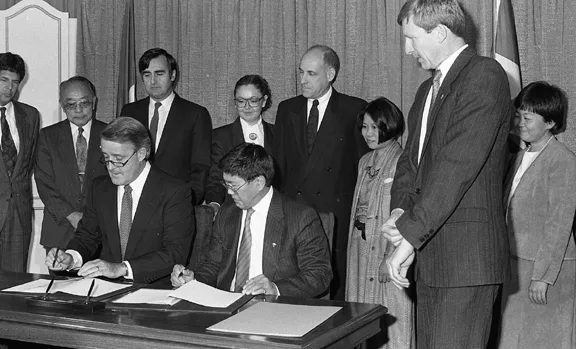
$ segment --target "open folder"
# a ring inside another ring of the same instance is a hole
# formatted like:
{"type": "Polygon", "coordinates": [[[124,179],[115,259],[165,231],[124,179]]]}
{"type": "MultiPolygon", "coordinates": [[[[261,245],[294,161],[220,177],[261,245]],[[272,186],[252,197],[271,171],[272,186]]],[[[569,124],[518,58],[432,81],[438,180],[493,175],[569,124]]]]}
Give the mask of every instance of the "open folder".
{"type": "MultiPolygon", "coordinates": [[[[85,297],[90,287],[93,279],[96,282],[90,296],[95,300],[99,300],[114,296],[129,291],[130,288],[134,288],[133,284],[122,284],[110,282],[101,279],[83,278],[73,278],[75,279],[54,280],[53,284],[48,293],[52,294],[60,292],[71,295],[85,297]]],[[[47,279],[39,279],[2,290],[2,292],[24,293],[37,294],[44,294],[51,280],[47,279]]]]}

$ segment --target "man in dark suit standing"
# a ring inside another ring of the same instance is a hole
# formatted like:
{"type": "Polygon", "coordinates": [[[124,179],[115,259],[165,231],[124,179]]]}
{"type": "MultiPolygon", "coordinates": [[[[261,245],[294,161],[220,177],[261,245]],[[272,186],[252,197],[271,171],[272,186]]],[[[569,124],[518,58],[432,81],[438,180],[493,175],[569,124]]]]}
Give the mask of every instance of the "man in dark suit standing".
{"type": "Polygon", "coordinates": [[[152,48],[145,52],[139,60],[139,70],[149,97],[126,105],[122,109],[120,116],[129,116],[135,118],[148,128],[152,139],[152,150],[151,161],[163,171],[189,184],[193,192],[195,205],[203,202],[208,170],[211,164],[210,149],[211,151],[212,124],[210,116],[206,108],[179,97],[173,90],[178,78],[178,66],[174,58],[164,50],[159,48],[152,48]]]}
{"type": "Polygon", "coordinates": [[[91,277],[103,276],[110,278],[124,277],[142,283],[149,283],[169,274],[174,264],[184,262],[188,254],[193,234],[194,220],[192,212],[191,191],[187,184],[161,171],[146,160],[151,150],[151,142],[147,131],[141,123],[129,117],[121,117],[110,123],[101,133],[101,150],[109,175],[96,178],[89,190],[85,211],[75,235],[64,251],[53,248],[47,253],[46,264],[51,270],[63,270],[78,269],[78,276],[91,277]],[[99,248],[101,252],[98,259],[94,259],[99,248]]]}
{"type": "Polygon", "coordinates": [[[508,246],[502,201],[503,177],[507,160],[506,140],[512,113],[507,75],[494,59],[479,56],[464,42],[465,19],[462,9],[456,0],[408,0],[397,17],[405,37],[405,51],[416,58],[424,70],[434,70],[434,76],[423,83],[418,90],[408,118],[409,134],[405,150],[398,161],[391,198],[392,216],[383,226],[384,233],[397,247],[387,261],[388,271],[396,286],[407,287],[406,271],[416,255],[415,275],[418,304],[417,311],[417,348],[486,348],[495,300],[501,284],[509,279],[508,246]]]}
{"type": "Polygon", "coordinates": [[[82,216],[86,200],[86,194],[94,178],[107,174],[106,168],[99,160],[101,155],[100,148],[100,134],[106,124],[94,118],[97,101],[94,85],[87,79],[81,76],[75,76],[61,83],[59,88],[60,104],[68,119],[42,129],[39,134],[36,154],[35,177],[39,195],[44,204],[44,214],[40,242],[48,251],[53,247],[65,248],[72,238],[82,216]]]}
{"type": "Polygon", "coordinates": [[[333,212],[336,218],[333,245],[333,266],[335,274],[331,286],[331,295],[333,299],[343,300],[345,291],[346,256],[351,205],[357,174],[357,165],[360,158],[368,149],[355,123],[357,114],[367,104],[364,100],[339,93],[331,86],[339,71],[340,63],[337,54],[328,46],[316,45],[309,48],[300,61],[300,82],[302,89],[302,95],[281,102],[278,107],[275,126],[274,158],[278,165],[280,190],[289,197],[310,206],[319,212],[333,212]]]}
{"type": "Polygon", "coordinates": [[[34,155],[39,127],[40,115],[36,108],[13,100],[18,91],[19,85],[24,78],[26,73],[24,61],[19,55],[8,52],[0,54],[0,133],[1,137],[0,184],[0,269],[10,271],[25,272],[32,230],[32,200],[31,177],[34,161],[34,155]]]}
{"type": "Polygon", "coordinates": [[[195,278],[199,281],[226,291],[241,291],[246,294],[264,294],[303,297],[314,297],[326,291],[332,276],[328,243],[319,218],[315,211],[284,196],[270,187],[274,176],[274,165],[271,157],[262,146],[244,142],[234,148],[222,158],[221,163],[225,185],[234,202],[225,201],[216,217],[210,243],[201,256],[199,266],[193,271],[186,269],[181,265],[175,265],[171,277],[172,284],[177,287],[195,278]]]}

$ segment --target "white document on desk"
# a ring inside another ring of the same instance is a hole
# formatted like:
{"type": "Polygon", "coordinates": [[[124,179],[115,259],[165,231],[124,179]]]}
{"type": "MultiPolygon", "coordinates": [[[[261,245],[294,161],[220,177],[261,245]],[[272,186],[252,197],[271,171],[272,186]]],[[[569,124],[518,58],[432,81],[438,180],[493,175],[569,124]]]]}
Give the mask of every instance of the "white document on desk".
{"type": "Polygon", "coordinates": [[[342,308],[335,306],[314,306],[298,305],[278,303],[260,302],[239,313],[232,316],[206,329],[221,332],[288,337],[302,337],[332,316],[342,308]]]}
{"type": "Polygon", "coordinates": [[[138,304],[145,304],[168,305],[173,305],[179,302],[180,299],[169,296],[174,291],[170,289],[167,290],[163,289],[140,289],[136,291],[123,296],[113,301],[113,303],[138,304]]]}
{"type": "MultiPolygon", "coordinates": [[[[51,294],[59,292],[80,296],[86,296],[90,288],[93,278],[74,278],[76,279],[55,280],[49,292],[51,294]]],[[[8,292],[31,293],[36,293],[41,294],[45,292],[51,280],[49,279],[39,279],[30,282],[2,290],[8,292]]],[[[94,287],[91,293],[91,297],[98,297],[132,286],[131,284],[118,284],[99,279],[95,279],[96,281],[94,287]]]]}
{"type": "Polygon", "coordinates": [[[244,295],[241,293],[233,293],[220,290],[195,280],[192,280],[170,293],[169,296],[186,300],[190,302],[208,307],[225,308],[229,306],[244,295]]]}

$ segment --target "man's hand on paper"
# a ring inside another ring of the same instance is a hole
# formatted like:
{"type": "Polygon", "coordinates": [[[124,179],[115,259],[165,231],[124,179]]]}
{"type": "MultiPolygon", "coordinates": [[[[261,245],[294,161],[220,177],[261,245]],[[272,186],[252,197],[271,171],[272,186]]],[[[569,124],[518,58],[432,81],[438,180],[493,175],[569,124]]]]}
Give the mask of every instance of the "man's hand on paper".
{"type": "Polygon", "coordinates": [[[177,264],[173,267],[173,270],[171,274],[171,280],[172,286],[176,288],[180,287],[186,283],[190,281],[194,280],[194,274],[192,270],[186,269],[183,265],[177,264]]]}
{"type": "Polygon", "coordinates": [[[111,263],[100,259],[96,259],[88,262],[83,265],[78,272],[78,276],[87,277],[93,277],[91,278],[102,276],[109,278],[116,278],[124,276],[127,274],[127,270],[126,266],[122,263],[111,263]]]}
{"type": "Polygon", "coordinates": [[[387,221],[383,225],[381,230],[385,238],[389,240],[394,246],[398,246],[403,238],[396,226],[397,219],[401,217],[404,212],[404,210],[397,208],[392,211],[390,216],[387,221]]]}
{"type": "Polygon", "coordinates": [[[276,285],[272,282],[266,277],[262,274],[248,280],[243,288],[243,294],[254,295],[262,294],[273,295],[279,295],[279,291],[276,285]]]}
{"type": "Polygon", "coordinates": [[[386,259],[386,263],[389,275],[394,285],[400,289],[409,287],[410,282],[406,277],[408,269],[413,262],[415,255],[414,248],[406,239],[402,239],[401,242],[395,250],[393,254],[386,259]]]}
{"type": "Polygon", "coordinates": [[[47,267],[51,270],[57,270],[55,271],[66,270],[72,268],[74,261],[72,256],[58,248],[52,248],[46,255],[45,263],[47,267]]]}

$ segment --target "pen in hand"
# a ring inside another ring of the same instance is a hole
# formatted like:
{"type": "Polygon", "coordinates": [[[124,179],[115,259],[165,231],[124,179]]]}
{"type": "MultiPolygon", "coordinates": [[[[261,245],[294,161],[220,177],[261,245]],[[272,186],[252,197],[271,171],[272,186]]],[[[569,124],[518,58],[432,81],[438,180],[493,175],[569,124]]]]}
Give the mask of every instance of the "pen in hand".
{"type": "Polygon", "coordinates": [[[58,257],[59,247],[57,247],[54,257],[52,265],[52,268],[56,267],[55,266],[56,261],[58,257]]]}
{"type": "Polygon", "coordinates": [[[90,300],[90,296],[94,287],[95,283],[95,279],[93,279],[90,287],[86,298],[84,303],[87,304],[88,304],[90,300]]]}
{"type": "Polygon", "coordinates": [[[43,297],[41,298],[44,300],[46,300],[49,294],[49,292],[53,284],[55,279],[54,276],[53,276],[47,288],[43,297]]]}

